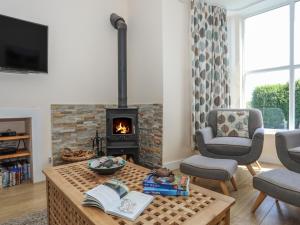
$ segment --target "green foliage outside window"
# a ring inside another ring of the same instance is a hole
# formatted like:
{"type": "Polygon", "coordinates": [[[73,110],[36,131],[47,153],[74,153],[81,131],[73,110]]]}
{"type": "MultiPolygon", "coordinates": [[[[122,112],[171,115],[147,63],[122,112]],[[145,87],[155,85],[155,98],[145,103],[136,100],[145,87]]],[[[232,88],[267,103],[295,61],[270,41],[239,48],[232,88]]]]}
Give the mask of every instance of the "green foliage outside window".
{"type": "MultiPolygon", "coordinates": [[[[259,86],[255,88],[253,92],[252,99],[251,104],[250,102],[251,107],[260,109],[263,113],[264,125],[265,128],[284,129],[288,128],[289,108],[289,84],[287,83],[285,84],[280,84],[259,86]]],[[[296,80],[295,91],[295,128],[299,128],[300,120],[300,80],[296,80]]]]}

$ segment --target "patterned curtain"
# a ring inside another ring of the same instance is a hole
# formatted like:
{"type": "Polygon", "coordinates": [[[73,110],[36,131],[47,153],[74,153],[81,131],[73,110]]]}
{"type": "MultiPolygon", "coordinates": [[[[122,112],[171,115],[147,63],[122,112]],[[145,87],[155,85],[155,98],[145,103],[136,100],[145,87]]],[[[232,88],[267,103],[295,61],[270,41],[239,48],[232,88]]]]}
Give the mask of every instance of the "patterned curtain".
{"type": "Polygon", "coordinates": [[[192,69],[193,91],[192,116],[192,128],[193,138],[195,141],[195,131],[206,126],[206,118],[209,111],[215,108],[228,108],[230,104],[229,77],[228,70],[229,70],[228,59],[227,32],[227,25],[226,10],[219,7],[209,5],[201,0],[192,0],[191,5],[191,24],[192,46],[192,69]]]}

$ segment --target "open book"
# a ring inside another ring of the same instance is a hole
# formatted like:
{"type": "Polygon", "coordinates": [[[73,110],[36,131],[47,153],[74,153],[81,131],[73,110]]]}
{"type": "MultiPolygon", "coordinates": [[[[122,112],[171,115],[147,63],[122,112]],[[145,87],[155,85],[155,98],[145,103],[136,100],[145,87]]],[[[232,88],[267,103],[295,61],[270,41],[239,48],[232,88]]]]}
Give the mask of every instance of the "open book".
{"type": "Polygon", "coordinates": [[[106,213],[116,216],[122,217],[129,220],[134,221],[144,210],[153,200],[153,196],[146,194],[140,192],[134,191],[129,192],[128,187],[119,181],[114,179],[108,181],[103,184],[96,187],[85,193],[85,198],[83,202],[83,206],[92,206],[97,207],[101,209],[106,213]]]}

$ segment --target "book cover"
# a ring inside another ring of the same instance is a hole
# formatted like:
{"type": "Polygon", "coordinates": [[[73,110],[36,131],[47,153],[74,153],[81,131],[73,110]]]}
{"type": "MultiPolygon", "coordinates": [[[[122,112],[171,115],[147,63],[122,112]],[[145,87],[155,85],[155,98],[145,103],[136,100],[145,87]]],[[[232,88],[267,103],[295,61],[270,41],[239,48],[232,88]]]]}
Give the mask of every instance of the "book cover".
{"type": "Polygon", "coordinates": [[[84,200],[82,204],[85,206],[97,207],[101,209],[106,213],[116,216],[122,217],[129,220],[134,221],[144,210],[151,202],[153,200],[153,196],[144,194],[140,192],[134,191],[129,192],[128,186],[119,181],[114,179],[108,181],[103,184],[96,187],[86,192],[84,200]]]}
{"type": "Polygon", "coordinates": [[[27,179],[31,179],[31,164],[29,163],[27,163],[27,179]]]}
{"type": "Polygon", "coordinates": [[[143,193],[144,192],[146,194],[156,195],[171,196],[189,196],[189,190],[180,190],[159,188],[148,187],[144,187],[143,193]]]}
{"type": "Polygon", "coordinates": [[[0,190],[2,187],[3,181],[2,180],[2,176],[3,170],[0,166],[0,190]]]}
{"type": "Polygon", "coordinates": [[[25,163],[23,163],[23,174],[24,180],[27,180],[28,178],[27,168],[27,164],[25,163]]]}
{"type": "Polygon", "coordinates": [[[2,176],[2,186],[4,187],[8,187],[10,182],[9,179],[10,176],[8,171],[6,170],[4,170],[2,176]]]}
{"type": "Polygon", "coordinates": [[[189,177],[187,176],[175,175],[175,179],[174,182],[171,183],[167,181],[167,177],[164,181],[164,179],[162,179],[162,183],[158,183],[154,182],[153,175],[151,174],[144,179],[143,184],[144,187],[160,188],[167,189],[181,190],[183,191],[188,189],[189,183],[189,177]]]}

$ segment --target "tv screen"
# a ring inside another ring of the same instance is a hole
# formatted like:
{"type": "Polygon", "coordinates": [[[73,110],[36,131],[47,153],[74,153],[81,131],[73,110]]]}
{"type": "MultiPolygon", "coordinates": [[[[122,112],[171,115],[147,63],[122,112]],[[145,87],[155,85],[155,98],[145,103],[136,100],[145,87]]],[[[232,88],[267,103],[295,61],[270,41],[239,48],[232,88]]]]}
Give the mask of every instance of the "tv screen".
{"type": "Polygon", "coordinates": [[[38,24],[0,15],[0,68],[3,70],[24,71],[27,72],[48,72],[48,27],[43,25],[38,24]]]}

